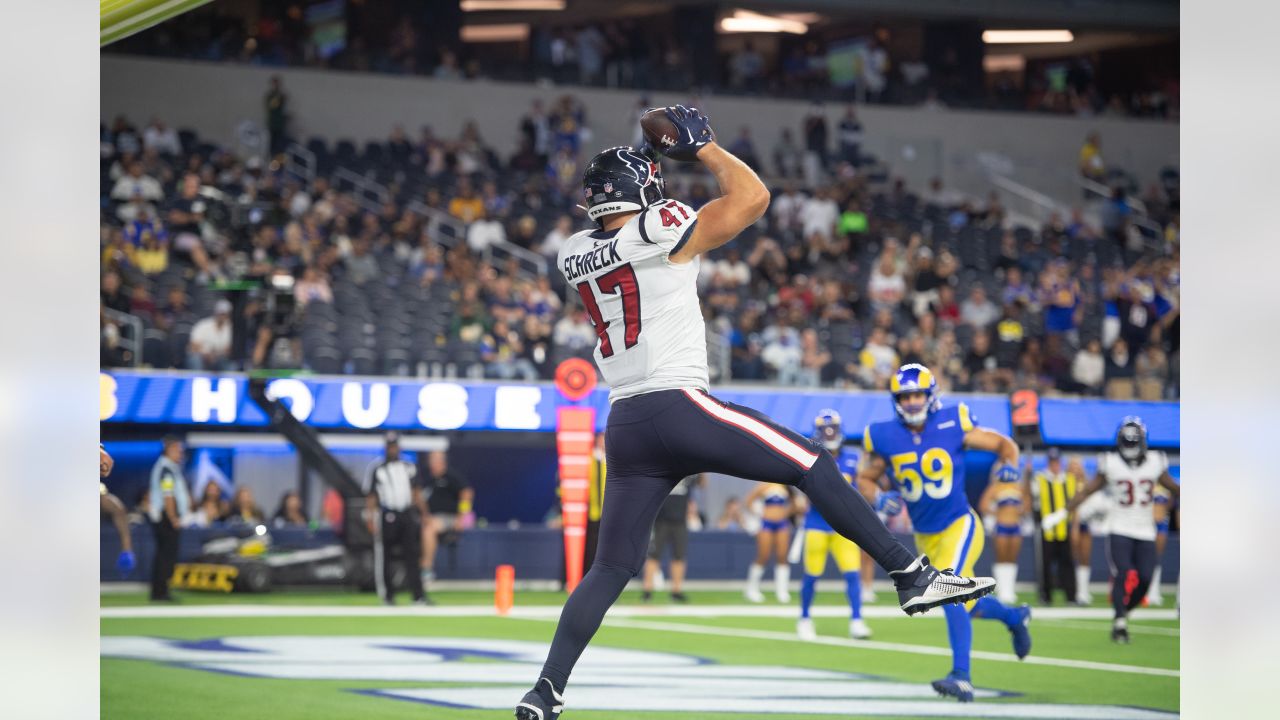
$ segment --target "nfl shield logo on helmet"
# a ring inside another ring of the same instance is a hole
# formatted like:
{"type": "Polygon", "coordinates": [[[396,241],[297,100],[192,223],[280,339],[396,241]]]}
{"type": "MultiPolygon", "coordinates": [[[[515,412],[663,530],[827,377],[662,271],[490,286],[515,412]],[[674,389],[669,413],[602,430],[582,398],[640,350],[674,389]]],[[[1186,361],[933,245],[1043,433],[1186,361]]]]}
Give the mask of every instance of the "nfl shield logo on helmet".
{"type": "Polygon", "coordinates": [[[604,193],[608,194],[613,192],[613,187],[612,182],[604,182],[603,189],[604,193]]]}

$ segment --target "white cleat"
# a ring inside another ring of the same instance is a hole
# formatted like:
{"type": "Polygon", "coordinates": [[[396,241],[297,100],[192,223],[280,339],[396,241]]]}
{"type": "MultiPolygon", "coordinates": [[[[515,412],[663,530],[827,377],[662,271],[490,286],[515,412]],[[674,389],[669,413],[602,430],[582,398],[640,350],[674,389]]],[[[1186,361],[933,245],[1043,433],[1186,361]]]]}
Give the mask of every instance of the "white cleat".
{"type": "Polygon", "coordinates": [[[817,634],[812,620],[808,618],[800,618],[797,623],[797,635],[801,640],[810,641],[816,640],[817,634]]]}
{"type": "Polygon", "coordinates": [[[780,590],[775,593],[775,596],[778,602],[784,604],[789,604],[791,600],[791,596],[788,590],[780,590]]]}
{"type": "Polygon", "coordinates": [[[747,600],[752,603],[762,603],[766,600],[759,589],[749,588],[744,591],[744,595],[747,600]]]}
{"type": "Polygon", "coordinates": [[[1163,605],[1163,596],[1159,594],[1150,594],[1146,597],[1147,605],[1153,607],[1158,607],[1163,605]]]}
{"type": "Polygon", "coordinates": [[[871,638],[873,633],[865,621],[859,618],[851,620],[849,624],[849,633],[851,638],[860,640],[871,638]]]}
{"type": "Polygon", "coordinates": [[[876,602],[876,593],[874,589],[870,587],[867,587],[862,590],[861,595],[862,602],[865,604],[871,604],[876,602]]]}

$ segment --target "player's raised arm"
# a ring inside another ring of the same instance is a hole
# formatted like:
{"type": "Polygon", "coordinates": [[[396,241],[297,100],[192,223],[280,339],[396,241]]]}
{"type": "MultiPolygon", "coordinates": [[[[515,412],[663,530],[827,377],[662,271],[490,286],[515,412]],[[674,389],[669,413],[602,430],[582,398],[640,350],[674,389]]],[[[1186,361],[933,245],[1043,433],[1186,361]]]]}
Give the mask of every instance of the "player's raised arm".
{"type": "Polygon", "coordinates": [[[669,256],[671,263],[686,263],[703,253],[724,245],[762,216],[768,207],[770,197],[768,189],[751,168],[715,143],[709,120],[696,109],[675,106],[666,110],[666,116],[676,128],[679,138],[663,147],[664,154],[677,159],[698,159],[715,175],[722,196],[708,203],[699,210],[697,223],[688,241],[669,256]]]}
{"type": "Polygon", "coordinates": [[[1088,497],[1104,487],[1106,483],[1106,476],[1100,468],[1092,480],[1067,503],[1066,510],[1069,513],[1073,513],[1088,497]]]}

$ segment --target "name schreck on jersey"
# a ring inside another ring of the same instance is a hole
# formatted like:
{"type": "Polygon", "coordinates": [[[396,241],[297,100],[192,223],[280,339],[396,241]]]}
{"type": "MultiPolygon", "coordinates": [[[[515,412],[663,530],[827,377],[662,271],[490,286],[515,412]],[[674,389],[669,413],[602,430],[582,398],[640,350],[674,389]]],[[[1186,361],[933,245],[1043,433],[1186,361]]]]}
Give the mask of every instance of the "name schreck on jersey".
{"type": "Polygon", "coordinates": [[[617,249],[619,240],[615,239],[607,244],[596,246],[591,252],[566,256],[563,261],[563,272],[567,280],[574,280],[582,276],[608,267],[614,263],[622,261],[617,249]]]}

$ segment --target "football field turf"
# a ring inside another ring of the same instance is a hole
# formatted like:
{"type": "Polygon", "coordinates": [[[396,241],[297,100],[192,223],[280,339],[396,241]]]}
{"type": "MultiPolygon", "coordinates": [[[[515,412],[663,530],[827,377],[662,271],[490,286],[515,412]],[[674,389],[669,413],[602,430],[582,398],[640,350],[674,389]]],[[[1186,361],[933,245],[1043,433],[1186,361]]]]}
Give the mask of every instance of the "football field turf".
{"type": "MultiPolygon", "coordinates": [[[[820,593],[815,611],[819,642],[802,642],[795,637],[795,606],[747,605],[736,592],[699,592],[688,606],[670,605],[662,595],[653,605],[641,605],[630,590],[606,621],[577,668],[567,691],[565,720],[738,718],[927,717],[1106,718],[1171,717],[1178,709],[1178,623],[1171,610],[1140,611],[1132,623],[1133,644],[1112,645],[1105,607],[1036,609],[1033,656],[1021,663],[1012,655],[1007,631],[996,622],[974,621],[973,678],[979,700],[966,706],[934,695],[927,682],[945,675],[951,664],[941,612],[908,619],[884,601],[866,608],[875,637],[870,641],[849,641],[842,593],[820,593]]],[[[538,673],[564,594],[520,591],[511,617],[495,617],[488,592],[439,592],[436,608],[382,608],[371,595],[308,592],[254,596],[183,595],[180,605],[153,607],[139,594],[103,594],[101,684],[103,718],[307,718],[440,718],[446,720],[511,717],[511,708],[538,673]]]]}

